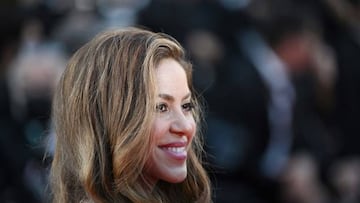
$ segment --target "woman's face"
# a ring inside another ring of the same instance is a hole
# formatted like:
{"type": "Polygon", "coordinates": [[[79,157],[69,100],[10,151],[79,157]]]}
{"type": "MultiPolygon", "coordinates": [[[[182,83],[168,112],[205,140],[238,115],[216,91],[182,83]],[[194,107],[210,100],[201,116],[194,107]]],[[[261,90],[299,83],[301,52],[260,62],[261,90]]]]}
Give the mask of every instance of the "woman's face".
{"type": "Polygon", "coordinates": [[[176,60],[170,58],[161,60],[156,70],[156,83],[158,91],[158,95],[156,95],[156,117],[152,126],[151,136],[153,136],[153,150],[146,164],[146,173],[148,178],[155,183],[160,180],[172,183],[177,183],[182,181],[186,178],[187,172],[187,166],[186,161],[187,157],[187,153],[189,149],[194,135],[196,131],[196,125],[192,113],[193,104],[191,102],[191,93],[188,86],[186,74],[183,68],[176,60]]]}

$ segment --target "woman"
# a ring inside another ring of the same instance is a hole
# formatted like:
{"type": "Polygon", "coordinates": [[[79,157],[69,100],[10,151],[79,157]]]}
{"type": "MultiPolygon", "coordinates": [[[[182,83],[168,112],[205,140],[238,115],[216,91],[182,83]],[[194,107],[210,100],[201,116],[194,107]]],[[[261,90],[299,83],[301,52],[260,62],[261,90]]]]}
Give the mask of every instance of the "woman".
{"type": "Polygon", "coordinates": [[[61,79],[54,97],[53,116],[57,137],[57,143],[51,170],[51,179],[53,202],[207,202],[211,202],[210,182],[201,162],[202,146],[198,135],[201,117],[198,103],[191,82],[192,65],[186,60],[183,48],[170,36],[134,28],[103,32],[78,50],[71,59],[61,79]]]}

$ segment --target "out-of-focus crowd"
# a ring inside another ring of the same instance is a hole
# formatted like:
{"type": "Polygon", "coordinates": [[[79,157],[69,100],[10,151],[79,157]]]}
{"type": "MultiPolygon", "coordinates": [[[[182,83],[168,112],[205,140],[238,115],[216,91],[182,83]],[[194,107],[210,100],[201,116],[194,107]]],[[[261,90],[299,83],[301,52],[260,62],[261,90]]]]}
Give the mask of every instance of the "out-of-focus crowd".
{"type": "Polygon", "coordinates": [[[57,81],[65,67],[68,59],[79,47],[99,32],[112,27],[139,26],[173,35],[185,47],[194,66],[194,84],[205,100],[206,124],[204,130],[207,167],[213,183],[214,192],[213,201],[221,203],[360,203],[360,66],[360,0],[132,0],[9,0],[0,2],[0,202],[48,202],[47,173],[54,145],[54,134],[50,119],[52,94],[57,81]]]}

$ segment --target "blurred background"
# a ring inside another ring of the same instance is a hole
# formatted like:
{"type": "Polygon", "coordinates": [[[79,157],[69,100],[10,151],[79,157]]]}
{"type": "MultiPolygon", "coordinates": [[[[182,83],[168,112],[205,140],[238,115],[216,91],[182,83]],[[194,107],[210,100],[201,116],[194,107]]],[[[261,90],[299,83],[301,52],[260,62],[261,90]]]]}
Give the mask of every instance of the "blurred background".
{"type": "Polygon", "coordinates": [[[151,30],[164,32],[173,36],[183,44],[194,66],[194,84],[206,103],[206,124],[204,133],[207,153],[207,167],[213,183],[214,190],[213,201],[222,203],[360,203],[360,135],[360,28],[360,0],[126,0],[1,0],[0,7],[0,203],[39,203],[48,202],[47,174],[54,143],[54,134],[50,119],[51,99],[55,85],[69,58],[78,48],[99,32],[111,27],[141,26],[151,30]]]}

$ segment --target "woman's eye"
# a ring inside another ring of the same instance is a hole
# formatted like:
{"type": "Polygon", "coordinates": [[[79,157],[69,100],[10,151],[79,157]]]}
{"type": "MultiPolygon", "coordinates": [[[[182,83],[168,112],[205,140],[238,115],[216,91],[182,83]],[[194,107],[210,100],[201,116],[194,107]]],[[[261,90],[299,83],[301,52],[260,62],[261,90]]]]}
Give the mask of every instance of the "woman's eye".
{"type": "Polygon", "coordinates": [[[156,107],[156,111],[159,112],[164,112],[168,111],[168,106],[165,104],[158,104],[156,107]]]}
{"type": "Polygon", "coordinates": [[[191,102],[184,104],[183,103],[182,108],[186,111],[192,111],[194,107],[193,103],[189,103],[191,102]]]}

